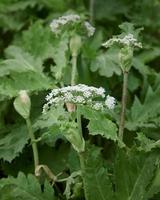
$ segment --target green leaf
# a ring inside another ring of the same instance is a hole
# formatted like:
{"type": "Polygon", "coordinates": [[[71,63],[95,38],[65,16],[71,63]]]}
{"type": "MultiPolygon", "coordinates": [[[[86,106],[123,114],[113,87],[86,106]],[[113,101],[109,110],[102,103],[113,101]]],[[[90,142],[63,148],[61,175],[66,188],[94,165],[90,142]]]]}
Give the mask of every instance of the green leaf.
{"type": "Polygon", "coordinates": [[[137,135],[136,139],[140,142],[140,147],[139,145],[138,150],[148,152],[152,150],[154,148],[160,148],[160,140],[154,141],[156,140],[152,140],[146,137],[145,134],[141,133],[137,133],[137,135]]]}
{"type": "Polygon", "coordinates": [[[114,196],[113,191],[112,185],[110,179],[109,179],[107,170],[104,166],[104,162],[102,158],[102,156],[100,152],[100,149],[94,146],[91,146],[87,148],[83,155],[80,156],[81,164],[82,175],[83,183],[85,185],[83,185],[86,197],[87,200],[110,200],[114,199],[113,196],[114,196]]]}
{"type": "Polygon", "coordinates": [[[158,158],[158,154],[154,153],[154,152],[150,154],[139,154],[141,153],[132,151],[127,153],[122,150],[118,150],[115,165],[115,185],[116,199],[119,200],[147,200],[145,197],[147,191],[151,181],[154,175],[154,171],[156,168],[156,163],[158,158]]]}
{"type": "Polygon", "coordinates": [[[42,64],[44,60],[48,58],[52,58],[53,57],[54,45],[55,41],[54,40],[53,35],[51,31],[49,26],[43,26],[41,21],[37,21],[29,27],[29,29],[25,31],[23,31],[22,36],[22,38],[20,38],[19,45],[28,52],[37,60],[40,60],[42,64]]]}
{"type": "Polygon", "coordinates": [[[26,128],[26,126],[20,126],[18,127],[12,127],[11,131],[8,134],[1,138],[0,143],[0,158],[1,158],[6,161],[10,162],[21,153],[25,145],[27,144],[28,140],[28,136],[26,128]]]}
{"type": "MultiPolygon", "coordinates": [[[[67,35],[63,35],[63,36],[60,41],[55,43],[54,48],[55,46],[53,53],[53,57],[55,64],[56,64],[52,70],[53,72],[54,77],[58,80],[61,80],[63,78],[64,74],[64,70],[68,65],[67,53],[68,49],[68,37],[65,36],[67,35]]],[[[67,72],[68,74],[68,69],[67,72]]]]}
{"type": "Polygon", "coordinates": [[[106,114],[99,111],[96,111],[92,109],[85,106],[81,106],[80,109],[81,114],[86,118],[90,120],[88,125],[89,133],[89,134],[94,135],[101,135],[101,136],[114,141],[118,140],[117,133],[117,127],[115,123],[114,123],[109,119],[108,119],[106,114]]]}
{"type": "Polygon", "coordinates": [[[112,77],[113,75],[114,74],[119,75],[121,74],[121,70],[119,64],[117,60],[118,60],[118,53],[117,49],[114,49],[112,48],[108,50],[104,53],[102,53],[95,58],[96,59],[91,62],[91,67],[90,67],[92,72],[98,71],[98,73],[102,76],[108,77],[112,77]]]}
{"type": "Polygon", "coordinates": [[[5,179],[1,179],[0,184],[0,199],[3,200],[11,199],[14,200],[21,199],[26,200],[30,199],[31,200],[45,200],[43,199],[49,200],[53,200],[55,199],[54,192],[53,188],[50,186],[48,182],[45,182],[44,186],[44,190],[42,193],[41,188],[41,187],[36,177],[30,174],[27,177],[21,172],[20,171],[17,178],[9,177],[5,179]]]}
{"type": "Polygon", "coordinates": [[[146,194],[147,199],[153,198],[156,193],[157,195],[160,191],[160,170],[159,166],[156,170],[156,171],[154,179],[153,179],[149,189],[148,190],[146,194]]]}
{"type": "Polygon", "coordinates": [[[130,130],[136,130],[143,127],[150,128],[159,126],[158,124],[154,123],[154,121],[160,114],[160,103],[159,98],[160,94],[160,90],[158,88],[155,92],[150,86],[148,89],[143,103],[139,102],[141,101],[136,97],[135,98],[133,104],[127,117],[126,127],[130,130]]]}

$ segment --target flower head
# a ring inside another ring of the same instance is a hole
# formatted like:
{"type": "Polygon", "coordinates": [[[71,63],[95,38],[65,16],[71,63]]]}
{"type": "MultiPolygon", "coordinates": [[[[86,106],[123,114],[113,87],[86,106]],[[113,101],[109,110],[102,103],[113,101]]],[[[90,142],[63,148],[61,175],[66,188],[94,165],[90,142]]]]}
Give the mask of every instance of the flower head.
{"type": "Polygon", "coordinates": [[[105,101],[105,105],[110,109],[114,109],[116,101],[115,102],[115,98],[109,95],[107,95],[107,97],[105,101]]]}
{"type": "Polygon", "coordinates": [[[90,37],[94,34],[95,30],[95,29],[89,22],[85,21],[83,21],[79,15],[75,14],[69,14],[71,15],[66,15],[62,16],[57,19],[53,19],[51,23],[50,22],[50,27],[53,33],[58,34],[62,32],[60,31],[62,31],[64,27],[68,27],[65,25],[67,25],[73,29],[76,27],[74,25],[79,23],[80,25],[80,29],[81,29],[86,32],[87,32],[88,37],[90,37]]]}
{"type": "Polygon", "coordinates": [[[108,109],[113,109],[113,103],[114,105],[112,98],[114,99],[114,98],[108,95],[107,98],[109,102],[109,97],[110,97],[110,103],[104,103],[105,93],[105,89],[101,87],[99,88],[94,87],[92,86],[88,86],[83,84],[79,84],[74,86],[69,86],[58,89],[53,89],[46,97],[47,103],[44,105],[43,110],[44,113],[49,109],[51,105],[56,107],[59,104],[69,103],[86,105],[90,106],[94,109],[97,110],[101,110],[106,107],[110,108],[108,109]]]}
{"type": "Polygon", "coordinates": [[[110,39],[101,45],[104,46],[107,48],[111,46],[116,43],[117,43],[123,46],[129,46],[142,48],[142,44],[139,42],[138,42],[136,38],[134,38],[133,34],[129,33],[129,34],[124,36],[123,38],[119,37],[114,37],[110,39]]]}

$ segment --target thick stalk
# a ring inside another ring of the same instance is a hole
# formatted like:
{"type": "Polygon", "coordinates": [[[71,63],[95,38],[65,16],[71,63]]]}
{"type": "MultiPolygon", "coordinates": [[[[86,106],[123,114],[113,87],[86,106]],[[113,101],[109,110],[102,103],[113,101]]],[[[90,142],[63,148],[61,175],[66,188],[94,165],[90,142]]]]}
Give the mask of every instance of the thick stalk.
{"type": "Polygon", "coordinates": [[[36,168],[39,164],[39,158],[37,145],[35,141],[35,137],[33,132],[31,122],[29,118],[27,119],[26,120],[27,127],[29,135],[29,136],[31,140],[32,149],[33,153],[34,162],[35,170],[36,168]]]}
{"type": "MultiPolygon", "coordinates": [[[[82,178],[83,182],[84,190],[85,199],[88,200],[88,198],[85,185],[85,176],[84,178],[85,174],[84,172],[85,170],[85,152],[80,152],[79,155],[80,163],[82,174],[82,178]]],[[[77,105],[77,111],[76,109],[77,115],[77,121],[79,133],[81,137],[83,137],[82,132],[81,116],[81,114],[79,112],[79,108],[77,105]]]]}
{"type": "Polygon", "coordinates": [[[84,175],[85,177],[85,172],[84,174],[85,170],[85,152],[80,152],[82,153],[79,153],[80,164],[82,173],[82,177],[83,183],[84,192],[85,200],[89,200],[88,197],[86,189],[86,184],[85,179],[84,175]]]}
{"type": "Polygon", "coordinates": [[[123,140],[123,136],[125,123],[125,113],[126,109],[127,97],[127,93],[128,77],[128,72],[125,72],[124,70],[123,75],[123,85],[122,98],[122,102],[121,102],[122,104],[120,117],[119,130],[119,136],[121,140],[123,140]]]}
{"type": "Polygon", "coordinates": [[[95,0],[90,0],[89,10],[90,14],[90,23],[92,23],[93,25],[94,21],[94,6],[95,0]]]}
{"type": "Polygon", "coordinates": [[[72,86],[76,84],[77,68],[77,55],[73,55],[72,58],[72,66],[71,79],[71,84],[72,86]]]}

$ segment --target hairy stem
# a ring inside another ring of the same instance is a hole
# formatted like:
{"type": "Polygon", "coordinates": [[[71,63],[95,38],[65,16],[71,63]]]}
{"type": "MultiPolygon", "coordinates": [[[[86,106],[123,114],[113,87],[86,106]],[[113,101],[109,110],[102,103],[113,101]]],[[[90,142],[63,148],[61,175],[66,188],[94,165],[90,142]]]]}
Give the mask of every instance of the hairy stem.
{"type": "Polygon", "coordinates": [[[29,135],[29,136],[31,140],[32,149],[33,153],[34,162],[35,170],[36,168],[39,164],[39,158],[37,145],[35,141],[35,137],[33,132],[31,122],[29,118],[27,119],[26,120],[27,127],[29,135]]]}
{"type": "Polygon", "coordinates": [[[73,55],[72,58],[72,66],[71,79],[71,84],[72,86],[76,84],[77,68],[77,55],[73,55]]]}
{"type": "Polygon", "coordinates": [[[90,16],[90,23],[92,23],[93,25],[94,21],[94,6],[95,0],[90,0],[89,10],[90,16]]]}
{"type": "Polygon", "coordinates": [[[127,93],[128,77],[128,72],[125,72],[124,70],[123,75],[123,84],[122,99],[122,105],[120,117],[119,130],[119,136],[121,140],[123,140],[123,136],[125,123],[125,113],[126,109],[127,97],[127,93]]]}

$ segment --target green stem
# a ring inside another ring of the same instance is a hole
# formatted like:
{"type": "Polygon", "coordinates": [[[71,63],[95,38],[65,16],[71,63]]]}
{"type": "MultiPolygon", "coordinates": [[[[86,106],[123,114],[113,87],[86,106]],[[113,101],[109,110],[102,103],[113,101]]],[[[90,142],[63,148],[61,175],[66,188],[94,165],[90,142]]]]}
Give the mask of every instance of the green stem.
{"type": "Polygon", "coordinates": [[[90,14],[90,23],[92,23],[93,25],[94,21],[94,5],[95,1],[94,0],[90,0],[89,10],[90,14]]]}
{"type": "Polygon", "coordinates": [[[83,186],[84,190],[85,200],[89,200],[86,189],[85,174],[85,152],[82,152],[80,153],[79,154],[80,163],[82,174],[83,186]]]}
{"type": "Polygon", "coordinates": [[[27,127],[29,135],[29,136],[31,140],[32,149],[33,153],[34,162],[35,170],[36,168],[39,164],[39,158],[37,145],[35,141],[35,137],[33,132],[31,122],[29,118],[27,119],[26,120],[27,127]]]}
{"type": "Polygon", "coordinates": [[[79,133],[81,137],[83,137],[82,130],[81,117],[81,115],[79,111],[79,107],[77,104],[76,114],[77,112],[77,121],[79,133]]]}
{"type": "Polygon", "coordinates": [[[72,66],[71,79],[71,84],[72,86],[76,84],[77,68],[77,55],[73,55],[72,58],[72,66]]]}
{"type": "Polygon", "coordinates": [[[123,74],[123,84],[122,99],[122,105],[120,117],[119,132],[119,136],[121,140],[123,140],[123,136],[125,124],[125,113],[126,109],[127,97],[127,93],[128,77],[128,72],[124,71],[123,74]]]}

